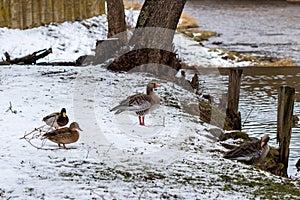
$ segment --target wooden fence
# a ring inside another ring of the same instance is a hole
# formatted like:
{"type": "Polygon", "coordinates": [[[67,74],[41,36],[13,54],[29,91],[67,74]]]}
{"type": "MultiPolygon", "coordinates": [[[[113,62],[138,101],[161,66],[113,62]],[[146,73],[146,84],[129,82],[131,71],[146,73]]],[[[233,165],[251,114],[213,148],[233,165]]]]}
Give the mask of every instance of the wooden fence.
{"type": "Polygon", "coordinates": [[[73,21],[75,20],[88,18],[105,13],[105,0],[0,0],[0,27],[18,28],[23,29],[34,27],[53,22],[73,21]]]}

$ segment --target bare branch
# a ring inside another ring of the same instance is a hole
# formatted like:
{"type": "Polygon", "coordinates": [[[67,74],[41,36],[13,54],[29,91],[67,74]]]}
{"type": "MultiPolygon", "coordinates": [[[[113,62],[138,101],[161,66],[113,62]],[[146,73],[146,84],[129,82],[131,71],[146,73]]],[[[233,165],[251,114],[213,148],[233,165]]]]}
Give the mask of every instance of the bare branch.
{"type": "Polygon", "coordinates": [[[12,104],[13,103],[9,102],[10,106],[9,107],[6,111],[6,112],[10,111],[15,114],[17,114],[17,110],[13,110],[12,108],[12,104]]]}

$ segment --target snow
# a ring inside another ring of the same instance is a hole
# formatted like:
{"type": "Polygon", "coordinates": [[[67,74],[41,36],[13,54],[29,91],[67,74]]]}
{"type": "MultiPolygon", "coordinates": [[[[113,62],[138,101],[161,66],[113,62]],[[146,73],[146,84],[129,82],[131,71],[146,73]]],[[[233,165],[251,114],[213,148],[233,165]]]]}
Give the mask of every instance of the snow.
{"type": "MultiPolygon", "coordinates": [[[[74,61],[79,57],[83,55],[94,55],[94,51],[96,43],[95,41],[105,39],[107,34],[107,23],[105,14],[100,16],[77,22],[65,22],[60,24],[52,23],[49,25],[35,28],[23,30],[16,29],[0,28],[0,55],[3,60],[5,60],[4,53],[8,52],[12,59],[30,54],[38,50],[52,48],[53,53],[45,58],[38,60],[38,62],[74,61]]],[[[222,59],[220,55],[222,51],[211,52],[208,48],[201,47],[198,42],[192,40],[181,34],[176,34],[173,41],[177,51],[187,65],[203,67],[218,67],[247,66],[251,65],[251,62],[239,62],[222,59]]],[[[134,27],[138,17],[139,11],[127,10],[126,13],[126,20],[128,25],[134,27]]]]}
{"type": "MultiPolygon", "coordinates": [[[[159,79],[150,74],[142,72],[114,73],[106,70],[104,66],[68,67],[34,66],[0,66],[0,116],[1,130],[0,175],[0,197],[7,199],[138,199],[176,198],[181,199],[234,199],[259,198],[254,188],[237,183],[232,185],[235,189],[224,189],[231,184],[221,177],[228,176],[237,179],[236,172],[246,179],[261,176],[269,180],[281,182],[280,178],[244,165],[223,159],[222,154],[211,150],[225,151],[207,130],[213,126],[199,122],[198,117],[185,113],[181,110],[169,105],[168,98],[180,104],[197,103],[197,97],[173,82],[159,79]],[[66,107],[70,122],[77,121],[83,130],[77,143],[67,145],[68,149],[57,149],[57,145],[48,141],[44,142],[39,138],[32,140],[35,145],[54,150],[36,149],[20,137],[43,125],[42,118],[46,115],[61,109],[66,107]],[[161,88],[156,91],[162,99],[161,106],[145,118],[146,127],[139,126],[137,117],[125,112],[116,116],[109,110],[127,96],[139,92],[144,93],[146,83],[153,81],[161,83],[161,88]],[[17,114],[8,110],[10,101],[17,114]]],[[[54,52],[43,60],[49,61],[66,60],[74,60],[81,55],[92,54],[96,39],[105,39],[107,29],[105,16],[99,16],[80,22],[56,24],[25,30],[0,28],[0,55],[7,51],[13,58],[28,54],[40,49],[52,47],[54,52]]],[[[202,47],[195,47],[195,43],[181,35],[176,35],[174,41],[185,61],[204,66],[224,66],[233,64],[222,60],[202,47]]]]}
{"type": "Polygon", "coordinates": [[[55,23],[45,26],[23,30],[16,29],[0,28],[0,54],[3,59],[3,52],[8,52],[11,57],[15,58],[27,55],[39,50],[49,48],[53,48],[53,53],[43,59],[39,60],[39,62],[73,61],[83,55],[90,55],[94,54],[92,50],[95,49],[96,40],[106,39],[107,26],[106,17],[103,15],[98,17],[94,17],[80,22],[66,22],[59,24],[55,23]]]}

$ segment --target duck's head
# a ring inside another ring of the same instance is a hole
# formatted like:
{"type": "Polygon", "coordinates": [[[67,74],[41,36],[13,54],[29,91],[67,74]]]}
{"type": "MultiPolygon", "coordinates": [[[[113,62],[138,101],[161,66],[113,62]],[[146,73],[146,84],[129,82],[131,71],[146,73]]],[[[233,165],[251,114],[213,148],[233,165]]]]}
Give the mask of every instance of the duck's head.
{"type": "Polygon", "coordinates": [[[151,82],[147,85],[147,89],[148,87],[154,89],[152,88],[156,88],[160,87],[160,84],[152,82],[151,82]]]}
{"type": "Polygon", "coordinates": [[[75,129],[82,131],[82,129],[80,128],[78,123],[77,122],[73,122],[71,123],[69,128],[72,130],[77,130],[75,129]]]}
{"type": "Polygon", "coordinates": [[[271,138],[267,135],[264,135],[261,139],[260,146],[263,147],[267,144],[270,139],[271,138]]]}
{"type": "Polygon", "coordinates": [[[66,110],[67,109],[63,108],[61,110],[61,114],[64,118],[68,115],[66,115],[66,110]]]}
{"type": "Polygon", "coordinates": [[[156,88],[160,87],[160,84],[152,82],[148,83],[146,91],[148,95],[149,94],[154,90],[152,89],[156,88]]]}

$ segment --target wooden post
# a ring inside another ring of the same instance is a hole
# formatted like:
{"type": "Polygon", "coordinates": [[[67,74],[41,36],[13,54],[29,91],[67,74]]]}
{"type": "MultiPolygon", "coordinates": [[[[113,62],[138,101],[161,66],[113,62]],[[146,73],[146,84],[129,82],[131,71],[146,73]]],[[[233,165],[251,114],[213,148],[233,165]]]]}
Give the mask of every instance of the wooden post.
{"type": "Polygon", "coordinates": [[[284,164],[283,175],[287,177],[287,173],[289,154],[289,149],[291,134],[292,119],[293,113],[294,104],[295,92],[295,88],[294,88],[287,86],[281,86],[279,90],[278,97],[277,129],[277,143],[279,143],[279,163],[283,163],[284,164]]]}
{"type": "Polygon", "coordinates": [[[224,129],[227,130],[241,130],[241,119],[240,112],[238,112],[239,96],[240,90],[240,86],[242,71],[244,70],[240,69],[230,69],[229,75],[228,94],[228,100],[226,112],[226,117],[224,125],[224,129]]]}

